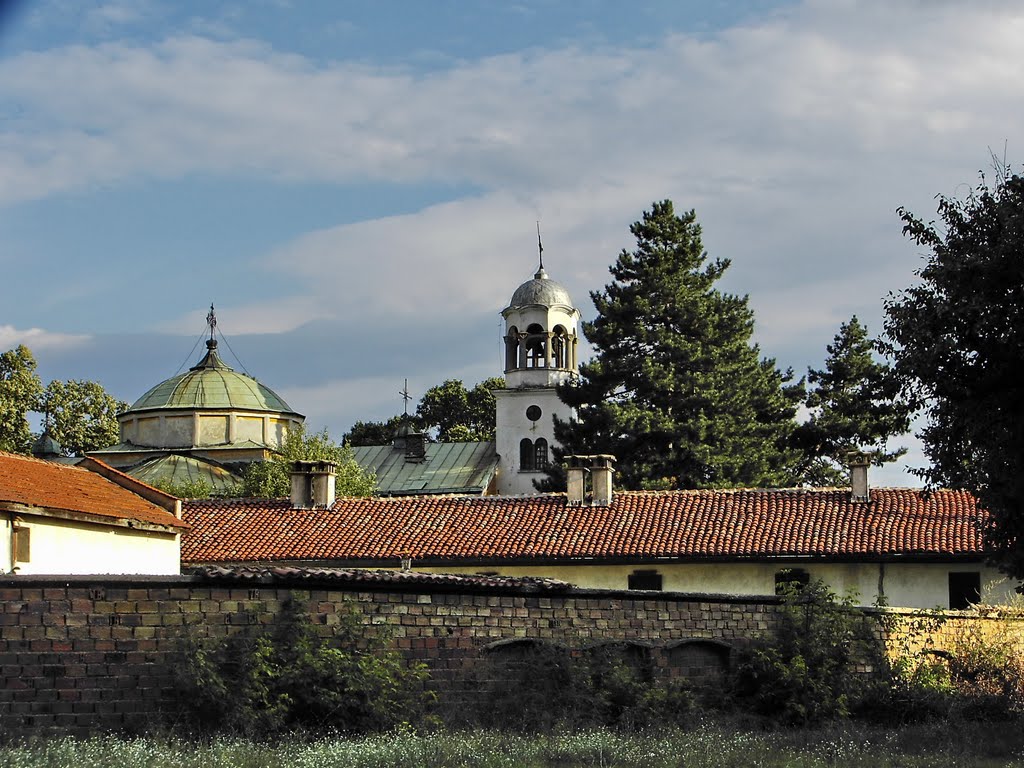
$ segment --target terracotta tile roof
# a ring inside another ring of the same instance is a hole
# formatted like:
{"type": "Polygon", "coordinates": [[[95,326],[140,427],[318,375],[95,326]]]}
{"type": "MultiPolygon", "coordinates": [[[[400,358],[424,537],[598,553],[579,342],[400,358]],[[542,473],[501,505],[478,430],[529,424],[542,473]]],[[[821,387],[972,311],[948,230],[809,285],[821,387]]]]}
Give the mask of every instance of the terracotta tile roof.
{"type": "Polygon", "coordinates": [[[666,492],[618,492],[609,508],[569,507],[563,494],[522,497],[419,497],[340,499],[328,510],[291,510],[288,500],[203,500],[184,503],[183,517],[194,529],[183,537],[182,558],[185,563],[315,561],[395,563],[405,552],[418,562],[605,559],[610,558],[739,558],[814,556],[835,558],[921,556],[982,556],[983,548],[975,500],[967,492],[873,489],[871,503],[851,503],[848,490],[818,489],[810,490],[718,490],[666,492]]]}
{"type": "Polygon", "coordinates": [[[292,583],[299,581],[321,584],[379,587],[389,587],[405,585],[426,585],[438,588],[452,588],[461,591],[479,589],[488,591],[541,592],[563,591],[572,587],[567,582],[545,577],[518,577],[448,574],[439,574],[416,571],[379,570],[356,568],[263,567],[241,566],[236,567],[202,566],[189,569],[187,573],[214,580],[233,582],[256,582],[261,584],[292,583]]]}
{"type": "MultiPolygon", "coordinates": [[[[58,464],[20,455],[0,452],[0,505],[6,503],[111,519],[124,519],[173,528],[185,528],[185,524],[165,509],[93,471],[77,466],[58,464]]],[[[103,470],[114,476],[123,476],[130,484],[139,482],[103,464],[103,470]]]]}

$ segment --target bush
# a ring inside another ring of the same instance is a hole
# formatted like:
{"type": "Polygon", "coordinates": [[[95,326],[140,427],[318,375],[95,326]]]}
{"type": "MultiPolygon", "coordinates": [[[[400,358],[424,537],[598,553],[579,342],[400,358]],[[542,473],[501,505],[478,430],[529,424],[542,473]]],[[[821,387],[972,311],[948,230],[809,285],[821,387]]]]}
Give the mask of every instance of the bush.
{"type": "Polygon", "coordinates": [[[765,637],[741,654],[735,671],[734,690],[739,702],[761,714],[788,724],[803,725],[848,715],[879,688],[878,676],[867,674],[885,669],[884,651],[876,623],[862,612],[855,610],[853,596],[840,599],[820,580],[803,585],[792,582],[784,588],[781,620],[777,631],[765,637]]]}
{"type": "Polygon", "coordinates": [[[305,605],[293,597],[286,602],[274,630],[235,634],[215,643],[190,642],[179,674],[183,719],[196,731],[207,733],[221,732],[252,737],[270,737],[294,730],[359,734],[423,722],[432,695],[423,689],[428,672],[422,664],[406,665],[399,653],[389,648],[388,639],[364,637],[360,616],[353,610],[344,613],[331,641],[318,637],[305,605]]]}

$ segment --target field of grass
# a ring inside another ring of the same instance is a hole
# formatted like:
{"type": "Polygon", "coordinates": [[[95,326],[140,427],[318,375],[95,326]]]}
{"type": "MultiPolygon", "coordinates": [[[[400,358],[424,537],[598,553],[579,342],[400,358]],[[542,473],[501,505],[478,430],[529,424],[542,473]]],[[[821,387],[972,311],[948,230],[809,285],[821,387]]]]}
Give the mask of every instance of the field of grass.
{"type": "Polygon", "coordinates": [[[307,742],[297,739],[271,744],[222,739],[200,744],[180,740],[146,738],[130,740],[107,737],[84,740],[58,739],[0,746],[0,768],[310,768],[455,768],[468,765],[483,768],[734,768],[878,768],[899,767],[930,768],[1024,766],[1024,735],[1019,723],[940,724],[886,729],[845,724],[816,729],[761,731],[714,725],[636,734],[595,731],[534,736],[478,731],[418,734],[401,732],[358,739],[330,739],[307,742]]]}

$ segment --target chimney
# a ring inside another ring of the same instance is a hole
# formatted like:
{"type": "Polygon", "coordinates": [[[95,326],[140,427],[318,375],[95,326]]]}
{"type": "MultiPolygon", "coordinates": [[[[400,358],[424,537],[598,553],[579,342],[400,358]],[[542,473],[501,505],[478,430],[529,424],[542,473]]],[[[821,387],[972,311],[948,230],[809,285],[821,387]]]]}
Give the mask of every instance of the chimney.
{"type": "Polygon", "coordinates": [[[567,489],[567,502],[569,506],[583,506],[585,499],[587,460],[590,457],[571,455],[566,457],[567,489]]]}
{"type": "Polygon", "coordinates": [[[405,435],[404,441],[405,459],[407,463],[419,463],[424,461],[425,457],[428,439],[427,433],[423,432],[411,432],[405,435]]]}
{"type": "Polygon", "coordinates": [[[569,506],[584,506],[605,507],[610,506],[612,499],[612,482],[615,457],[606,453],[596,455],[573,455],[567,457],[567,501],[569,506]],[[590,476],[591,494],[587,495],[588,475],[590,476]]]}
{"type": "Polygon", "coordinates": [[[329,508],[335,502],[336,465],[329,461],[318,460],[316,461],[296,461],[293,465],[291,477],[291,505],[293,509],[329,508]]]}
{"type": "Polygon", "coordinates": [[[868,468],[870,464],[869,456],[864,452],[856,450],[847,453],[847,462],[850,469],[851,495],[851,502],[870,502],[870,490],[868,482],[868,468]]]}
{"type": "Polygon", "coordinates": [[[591,506],[602,507],[611,506],[613,490],[613,465],[616,457],[606,454],[599,454],[591,457],[591,470],[593,497],[591,506]]]}

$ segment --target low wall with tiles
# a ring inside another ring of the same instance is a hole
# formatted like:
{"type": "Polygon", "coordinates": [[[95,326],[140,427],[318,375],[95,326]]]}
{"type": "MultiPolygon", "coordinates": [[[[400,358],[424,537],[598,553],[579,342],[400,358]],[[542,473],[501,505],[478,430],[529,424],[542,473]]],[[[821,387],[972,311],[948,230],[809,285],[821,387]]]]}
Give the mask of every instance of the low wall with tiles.
{"type": "Polygon", "coordinates": [[[161,721],[174,699],[174,669],[183,651],[185,637],[212,638],[275,622],[284,601],[292,598],[306,602],[321,634],[329,637],[346,606],[356,606],[369,633],[386,624],[405,657],[426,662],[440,700],[448,702],[472,695],[482,664],[491,654],[512,653],[531,642],[544,641],[579,649],[607,643],[622,643],[645,652],[659,675],[712,679],[727,665],[730,650],[773,628],[778,608],[777,600],[579,590],[565,584],[512,579],[405,574],[315,573],[295,570],[289,573],[235,574],[153,578],[89,577],[8,577],[0,582],[0,734],[7,736],[56,731],[85,735],[105,731],[141,731],[161,721]]]}

